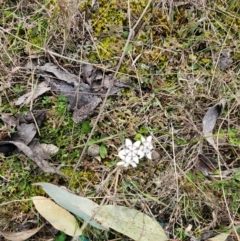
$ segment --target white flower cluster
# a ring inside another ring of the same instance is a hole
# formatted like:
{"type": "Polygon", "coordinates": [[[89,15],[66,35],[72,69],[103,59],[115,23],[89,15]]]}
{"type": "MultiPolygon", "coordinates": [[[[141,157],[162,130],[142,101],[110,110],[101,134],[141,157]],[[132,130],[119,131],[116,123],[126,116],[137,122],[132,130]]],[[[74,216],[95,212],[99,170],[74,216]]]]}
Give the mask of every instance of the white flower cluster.
{"type": "Polygon", "coordinates": [[[118,155],[121,160],[121,161],[118,162],[117,165],[122,165],[125,167],[129,166],[130,164],[132,167],[136,167],[139,162],[139,159],[143,158],[145,156],[149,159],[151,160],[152,158],[152,151],[153,147],[152,142],[152,136],[148,136],[146,139],[143,137],[141,137],[141,141],[137,141],[133,143],[132,142],[130,139],[126,139],[125,142],[125,148],[119,151],[118,155]]]}

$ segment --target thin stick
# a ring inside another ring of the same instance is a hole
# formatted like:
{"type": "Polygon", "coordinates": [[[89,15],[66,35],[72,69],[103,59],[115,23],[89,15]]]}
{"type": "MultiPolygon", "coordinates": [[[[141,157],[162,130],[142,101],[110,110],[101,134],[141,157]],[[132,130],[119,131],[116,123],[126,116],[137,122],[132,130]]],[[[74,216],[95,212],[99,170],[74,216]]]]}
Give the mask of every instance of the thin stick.
{"type": "Polygon", "coordinates": [[[177,168],[176,159],[175,150],[174,137],[174,133],[173,124],[171,124],[171,128],[172,140],[172,147],[173,151],[172,149],[173,158],[174,168],[175,174],[176,184],[176,188],[177,202],[179,202],[179,190],[178,177],[177,168]]]}

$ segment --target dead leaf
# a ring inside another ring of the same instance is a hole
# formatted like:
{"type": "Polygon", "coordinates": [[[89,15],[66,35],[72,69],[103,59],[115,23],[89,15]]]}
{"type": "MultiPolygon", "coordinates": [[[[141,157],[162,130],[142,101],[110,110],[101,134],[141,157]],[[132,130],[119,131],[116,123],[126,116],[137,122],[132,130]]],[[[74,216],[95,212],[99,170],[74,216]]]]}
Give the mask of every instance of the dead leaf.
{"type": "Polygon", "coordinates": [[[28,157],[36,163],[44,172],[49,173],[56,173],[60,175],[65,176],[61,171],[54,167],[50,165],[47,161],[43,159],[41,155],[43,155],[38,149],[37,153],[35,148],[35,152],[29,147],[23,143],[19,142],[11,141],[2,141],[1,144],[12,144],[16,146],[18,148],[28,157]]]}
{"type": "Polygon", "coordinates": [[[202,240],[205,240],[217,235],[217,232],[212,230],[210,230],[208,231],[203,233],[201,237],[202,240]]]}
{"type": "Polygon", "coordinates": [[[49,199],[41,196],[34,196],[36,197],[32,197],[33,202],[38,212],[49,222],[50,222],[53,227],[71,236],[78,236],[82,234],[82,232],[78,225],[77,221],[74,216],[64,209],[49,199]]]}
{"type": "Polygon", "coordinates": [[[41,127],[46,117],[46,111],[44,110],[33,110],[31,113],[30,111],[24,114],[25,115],[18,116],[19,121],[20,125],[22,123],[35,123],[33,124],[37,123],[38,127],[41,127]]]}
{"type": "Polygon", "coordinates": [[[110,87],[111,88],[109,95],[113,95],[120,91],[124,87],[129,87],[129,85],[123,86],[122,81],[117,80],[113,82],[115,84],[111,87],[113,77],[112,73],[107,73],[103,74],[103,71],[91,65],[86,64],[82,66],[82,74],[81,72],[82,79],[75,75],[70,73],[66,70],[60,66],[55,65],[52,63],[47,63],[43,66],[35,65],[34,67],[33,63],[30,63],[25,66],[28,68],[38,70],[39,74],[47,81],[52,90],[58,94],[62,94],[67,98],[69,110],[73,111],[73,119],[76,123],[80,123],[91,115],[102,100],[96,95],[105,95],[110,87]],[[87,83],[83,83],[84,80],[87,83]]]}
{"type": "Polygon", "coordinates": [[[37,132],[37,130],[35,122],[37,123],[39,127],[41,126],[44,120],[46,115],[45,111],[39,110],[35,110],[32,112],[27,112],[26,114],[22,115],[18,115],[14,116],[10,114],[2,114],[3,120],[10,125],[16,125],[14,130],[9,128],[6,123],[5,125],[6,125],[4,129],[0,130],[0,148],[0,152],[4,153],[4,155],[9,156],[13,151],[17,150],[16,145],[11,144],[9,141],[13,141],[19,143],[24,143],[26,146],[30,144],[34,138],[37,132]],[[1,141],[6,141],[4,142],[6,143],[2,142],[1,141]]]}
{"type": "Polygon", "coordinates": [[[218,118],[221,114],[224,108],[226,103],[226,99],[224,97],[219,103],[212,107],[208,109],[203,119],[203,135],[209,143],[210,144],[216,149],[214,150],[218,150],[217,146],[216,145],[212,136],[213,133],[212,133],[215,126],[216,122],[218,118]]]}
{"type": "Polygon", "coordinates": [[[78,86],[80,81],[79,77],[75,75],[70,73],[65,69],[62,67],[56,65],[52,63],[47,63],[43,66],[38,66],[40,65],[35,66],[36,69],[46,72],[51,73],[56,76],[59,80],[62,80],[71,85],[78,86]]]}
{"type": "Polygon", "coordinates": [[[79,109],[78,108],[74,108],[73,117],[73,121],[77,123],[80,123],[85,120],[93,113],[95,109],[99,104],[101,101],[98,97],[91,99],[91,102],[83,106],[79,109]]]}
{"type": "Polygon", "coordinates": [[[24,104],[28,105],[31,101],[35,100],[35,99],[51,89],[48,85],[47,81],[44,81],[42,82],[37,86],[35,90],[34,89],[30,92],[29,92],[18,98],[18,99],[15,103],[16,106],[24,104]]]}
{"type": "Polygon", "coordinates": [[[201,154],[200,153],[197,157],[195,164],[196,169],[200,171],[205,175],[207,176],[208,175],[212,173],[216,170],[218,166],[218,162],[214,159],[209,157],[207,157],[201,154]]]}
{"type": "Polygon", "coordinates": [[[63,95],[67,98],[69,110],[73,111],[73,119],[76,123],[80,123],[91,115],[96,107],[100,104],[101,100],[102,99],[93,94],[91,90],[90,86],[84,83],[80,83],[80,87],[76,88],[62,81],[58,81],[54,79],[49,79],[51,88],[52,86],[52,91],[54,91],[58,94],[62,94],[63,95]]]}
{"type": "Polygon", "coordinates": [[[41,226],[37,228],[24,231],[20,232],[14,232],[16,233],[10,232],[0,231],[1,234],[5,239],[13,241],[22,241],[26,240],[36,234],[44,225],[41,226]]]}
{"type": "Polygon", "coordinates": [[[113,95],[119,92],[119,91],[123,88],[119,86],[115,86],[118,84],[120,85],[119,81],[115,81],[112,83],[112,81],[113,75],[111,74],[107,74],[109,75],[105,75],[101,80],[94,80],[91,87],[92,87],[93,91],[99,93],[103,94],[103,95],[107,93],[107,92],[110,87],[110,90],[109,95],[113,95]],[[110,84],[114,84],[112,85],[110,84]]]}
{"type": "Polygon", "coordinates": [[[12,114],[8,113],[2,113],[1,116],[1,118],[3,122],[11,127],[16,127],[18,125],[18,121],[16,117],[12,114]]]}
{"type": "Polygon", "coordinates": [[[29,146],[33,153],[40,158],[45,160],[50,159],[50,154],[43,149],[41,145],[37,139],[34,139],[30,144],[29,146]]]}
{"type": "Polygon", "coordinates": [[[17,126],[17,128],[16,133],[14,133],[11,139],[13,141],[18,141],[25,143],[27,145],[32,141],[37,132],[37,129],[34,123],[30,123],[30,124],[23,123],[23,124],[17,126]]]}
{"type": "Polygon", "coordinates": [[[33,110],[31,113],[30,111],[22,115],[16,114],[15,117],[17,118],[18,124],[19,125],[24,124],[22,123],[26,123],[28,124],[32,123],[36,124],[36,122],[39,128],[43,123],[46,117],[46,111],[44,110],[33,110]]]}
{"type": "Polygon", "coordinates": [[[88,64],[84,64],[83,66],[82,64],[82,72],[83,80],[84,80],[90,85],[88,86],[92,86],[92,83],[95,78],[96,78],[97,72],[96,74],[97,69],[92,65],[88,64]]]}

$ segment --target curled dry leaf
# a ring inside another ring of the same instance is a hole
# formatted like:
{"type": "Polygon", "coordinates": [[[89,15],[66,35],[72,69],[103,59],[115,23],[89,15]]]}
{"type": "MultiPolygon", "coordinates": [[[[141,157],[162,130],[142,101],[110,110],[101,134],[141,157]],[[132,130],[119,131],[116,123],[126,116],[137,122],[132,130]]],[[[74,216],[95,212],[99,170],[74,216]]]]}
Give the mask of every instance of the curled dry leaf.
{"type": "Polygon", "coordinates": [[[21,232],[9,232],[1,231],[0,229],[0,234],[6,239],[12,241],[23,241],[28,239],[37,233],[44,225],[41,226],[37,228],[32,229],[23,231],[21,232]]]}
{"type": "Polygon", "coordinates": [[[101,101],[98,97],[91,99],[91,102],[81,107],[80,109],[76,108],[73,109],[73,121],[77,123],[80,123],[86,119],[93,113],[95,109],[99,104],[101,101]]]}
{"type": "Polygon", "coordinates": [[[49,173],[56,173],[60,175],[65,176],[62,172],[53,166],[52,166],[37,153],[35,152],[28,146],[23,143],[19,142],[11,141],[2,141],[1,144],[12,144],[16,146],[18,148],[27,156],[37,164],[44,172],[49,173]]]}
{"type": "Polygon", "coordinates": [[[70,73],[65,69],[62,67],[60,67],[52,63],[46,63],[46,64],[42,66],[37,65],[35,68],[45,72],[51,73],[57,77],[58,79],[62,80],[71,85],[78,86],[80,81],[79,82],[79,77],[75,75],[70,73]]]}
{"type": "Polygon", "coordinates": [[[92,83],[96,76],[97,75],[96,70],[97,70],[93,65],[87,64],[83,64],[82,67],[82,75],[84,79],[89,85],[90,87],[92,84],[92,83]]]}
{"type": "Polygon", "coordinates": [[[212,136],[213,133],[212,133],[215,126],[216,122],[218,118],[221,114],[224,108],[226,103],[226,99],[224,97],[219,103],[214,106],[209,108],[205,115],[203,119],[203,135],[209,143],[210,144],[217,150],[217,147],[212,136]]]}
{"type": "Polygon", "coordinates": [[[18,121],[16,117],[12,114],[8,113],[2,113],[1,116],[2,121],[6,124],[11,127],[16,127],[18,125],[18,121]]]}
{"type": "Polygon", "coordinates": [[[20,97],[18,99],[15,103],[16,106],[18,106],[22,104],[28,104],[32,101],[35,100],[35,99],[51,89],[48,85],[47,81],[44,81],[40,83],[36,88],[37,89],[33,89],[32,91],[27,93],[20,97]]]}
{"type": "Polygon", "coordinates": [[[27,123],[23,123],[17,126],[17,132],[13,135],[11,140],[13,141],[22,142],[27,145],[32,141],[37,132],[37,129],[34,123],[26,124],[27,123]]]}
{"type": "Polygon", "coordinates": [[[3,120],[10,125],[16,125],[16,130],[13,134],[5,133],[0,133],[0,151],[6,155],[10,154],[18,149],[35,162],[44,172],[53,173],[57,173],[61,175],[65,176],[61,171],[54,167],[49,164],[46,160],[50,158],[50,155],[54,154],[58,151],[57,147],[51,144],[49,145],[45,144],[41,144],[34,138],[37,132],[35,120],[40,127],[44,120],[46,115],[45,111],[35,110],[35,111],[27,113],[23,115],[15,117],[10,115],[2,114],[3,120]]]}
{"type": "Polygon", "coordinates": [[[50,154],[46,151],[44,150],[46,149],[42,148],[42,146],[37,139],[34,139],[29,145],[30,148],[34,154],[40,158],[45,160],[50,159],[50,154]]]}
{"type": "Polygon", "coordinates": [[[82,234],[82,232],[74,216],[64,209],[49,199],[41,196],[36,196],[31,198],[38,212],[55,228],[65,233],[70,236],[78,236],[82,234]]]}
{"type": "Polygon", "coordinates": [[[14,115],[7,113],[2,113],[1,116],[2,121],[7,125],[8,125],[12,127],[17,127],[22,124],[25,123],[25,124],[29,124],[33,123],[33,124],[37,123],[39,127],[42,125],[46,117],[46,111],[44,110],[33,110],[31,113],[30,111],[22,115],[14,115]]]}
{"type": "Polygon", "coordinates": [[[217,235],[217,232],[213,230],[209,230],[207,231],[203,233],[202,232],[201,239],[202,241],[203,239],[203,241],[208,239],[217,235]]]}
{"type": "Polygon", "coordinates": [[[28,112],[23,115],[18,116],[18,119],[20,124],[25,123],[29,124],[31,123],[35,123],[33,124],[37,123],[38,127],[41,127],[46,117],[46,111],[44,110],[33,110],[32,112],[28,112]]]}

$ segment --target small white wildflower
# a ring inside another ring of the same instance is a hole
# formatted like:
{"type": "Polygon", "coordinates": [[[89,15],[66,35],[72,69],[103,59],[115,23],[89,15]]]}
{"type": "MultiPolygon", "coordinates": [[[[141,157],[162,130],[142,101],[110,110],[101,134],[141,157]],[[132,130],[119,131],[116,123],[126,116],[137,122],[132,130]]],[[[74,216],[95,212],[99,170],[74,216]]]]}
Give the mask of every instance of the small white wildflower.
{"type": "Polygon", "coordinates": [[[140,149],[144,154],[147,158],[151,160],[152,158],[152,151],[153,147],[152,142],[152,136],[149,136],[145,139],[142,135],[141,140],[142,144],[140,148],[140,149]]]}
{"type": "Polygon", "coordinates": [[[134,142],[136,143],[131,143],[133,142],[129,139],[126,139],[125,142],[125,148],[119,151],[118,155],[119,157],[122,161],[118,162],[117,165],[122,165],[125,167],[131,165],[134,167],[136,167],[139,162],[139,159],[143,157],[144,155],[144,154],[140,149],[141,142],[139,141],[134,142]]]}

